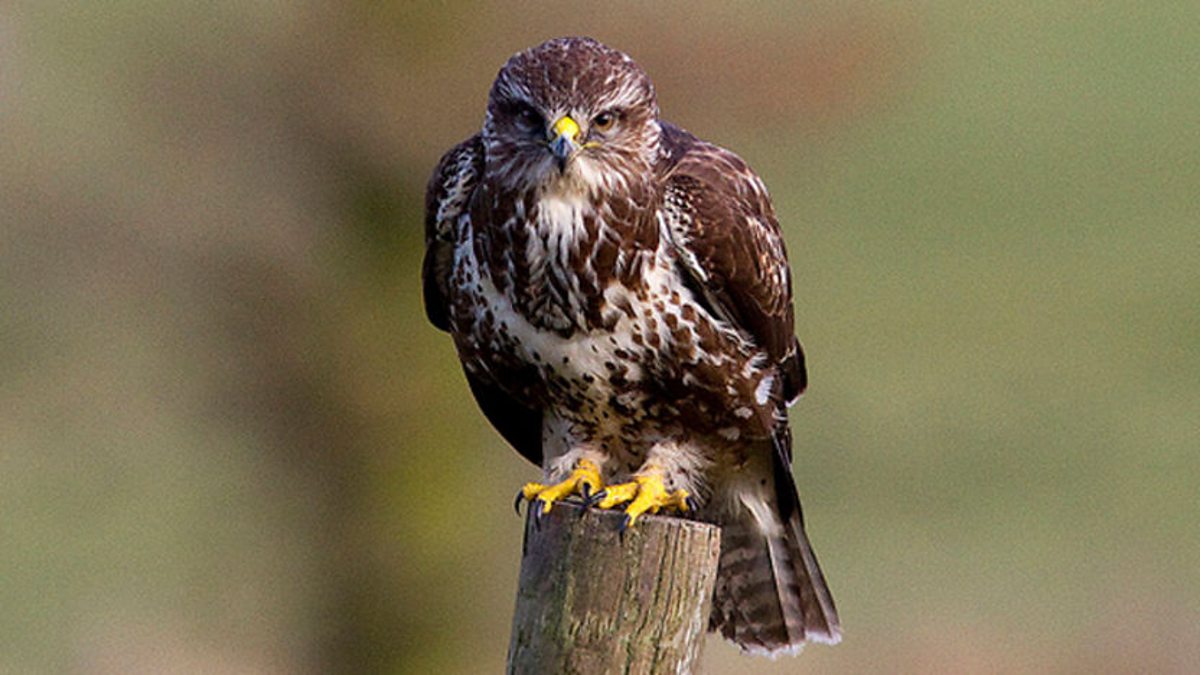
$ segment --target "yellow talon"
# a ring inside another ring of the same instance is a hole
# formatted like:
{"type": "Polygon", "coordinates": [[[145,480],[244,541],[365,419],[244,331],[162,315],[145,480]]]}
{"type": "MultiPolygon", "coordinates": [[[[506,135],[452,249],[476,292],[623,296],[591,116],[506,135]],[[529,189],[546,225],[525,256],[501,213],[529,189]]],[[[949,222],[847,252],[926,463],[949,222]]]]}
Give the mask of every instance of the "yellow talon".
{"type": "Polygon", "coordinates": [[[598,508],[610,509],[619,504],[630,502],[625,510],[626,518],[625,527],[631,526],[644,513],[656,514],[663,508],[671,508],[683,513],[692,509],[687,490],[681,489],[668,493],[662,478],[657,472],[648,474],[635,476],[631,482],[610,486],[605,489],[606,496],[597,504],[598,508]]]}
{"type": "Polygon", "coordinates": [[[592,461],[582,458],[568,477],[561,482],[549,486],[534,482],[528,483],[521,489],[520,498],[532,502],[536,500],[542,502],[540,506],[542,514],[546,514],[551,510],[553,503],[573,494],[577,494],[586,497],[596,493],[603,485],[599,467],[592,461]]]}
{"type": "Polygon", "coordinates": [[[682,513],[685,513],[693,509],[693,507],[690,493],[686,490],[681,488],[674,491],[669,497],[669,502],[665,505],[675,509],[682,513]]]}
{"type": "Polygon", "coordinates": [[[637,496],[639,489],[639,482],[629,482],[616,485],[609,486],[605,488],[605,497],[596,504],[597,507],[603,509],[610,509],[618,505],[631,501],[637,496]]]}

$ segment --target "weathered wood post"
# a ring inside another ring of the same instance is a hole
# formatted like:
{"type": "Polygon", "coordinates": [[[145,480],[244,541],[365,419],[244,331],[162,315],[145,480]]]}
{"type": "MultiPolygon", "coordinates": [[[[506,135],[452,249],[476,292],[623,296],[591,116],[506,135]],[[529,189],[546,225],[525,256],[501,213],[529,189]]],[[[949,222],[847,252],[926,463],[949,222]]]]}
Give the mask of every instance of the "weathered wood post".
{"type": "Polygon", "coordinates": [[[526,520],[524,548],[508,658],[508,673],[515,675],[637,673],[692,673],[703,643],[720,550],[720,530],[716,526],[677,518],[644,516],[621,537],[619,528],[624,516],[620,511],[583,510],[574,504],[558,503],[536,526],[531,513],[526,520]]]}

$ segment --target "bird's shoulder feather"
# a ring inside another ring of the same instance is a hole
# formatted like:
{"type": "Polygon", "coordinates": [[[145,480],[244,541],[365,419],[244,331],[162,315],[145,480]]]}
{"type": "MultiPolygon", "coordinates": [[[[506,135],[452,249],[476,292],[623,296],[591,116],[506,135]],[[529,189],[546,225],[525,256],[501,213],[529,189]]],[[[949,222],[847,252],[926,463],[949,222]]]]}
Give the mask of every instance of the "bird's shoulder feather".
{"type": "Polygon", "coordinates": [[[448,286],[453,258],[454,226],[459,217],[468,207],[471,196],[483,174],[484,151],[480,135],[476,134],[453,147],[442,156],[429,181],[425,195],[425,254],[422,273],[424,302],[427,316],[432,323],[441,330],[449,330],[448,286]]]}
{"type": "Polygon", "coordinates": [[[803,354],[795,337],[791,281],[785,245],[770,197],[763,182],[744,160],[733,152],[701,140],[679,128],[663,123],[663,219],[689,281],[714,314],[736,327],[767,353],[768,359],[782,370],[784,399],[791,402],[803,391],[806,381],[803,354]]]}

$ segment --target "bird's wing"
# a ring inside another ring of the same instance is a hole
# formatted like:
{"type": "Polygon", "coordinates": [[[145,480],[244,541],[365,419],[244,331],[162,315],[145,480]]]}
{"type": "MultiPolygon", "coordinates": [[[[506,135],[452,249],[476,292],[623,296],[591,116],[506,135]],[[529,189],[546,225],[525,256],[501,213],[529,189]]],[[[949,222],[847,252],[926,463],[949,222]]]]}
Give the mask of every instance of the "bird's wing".
{"type": "Polygon", "coordinates": [[[793,402],[807,386],[803,351],[795,336],[790,272],[784,242],[765,185],[746,163],[734,153],[699,140],[674,126],[663,124],[663,139],[669,158],[664,174],[663,218],[690,285],[713,314],[733,326],[764,351],[771,363],[778,366],[782,375],[781,395],[785,402],[793,402]]]}
{"type": "MultiPolygon", "coordinates": [[[[425,239],[426,249],[422,273],[425,310],[430,321],[441,330],[450,331],[450,279],[453,267],[457,220],[468,211],[471,198],[482,176],[484,155],[481,137],[477,134],[457,145],[442,157],[428,184],[425,203],[425,239]]],[[[541,437],[542,412],[522,406],[491,382],[468,371],[466,376],[472,392],[486,418],[521,455],[540,466],[542,459],[541,437]]]]}
{"type": "Polygon", "coordinates": [[[543,462],[542,439],[543,415],[541,411],[526,407],[497,386],[467,371],[466,375],[471,391],[484,415],[492,425],[510,445],[529,461],[540,467],[543,462]]]}
{"type": "Polygon", "coordinates": [[[453,262],[455,223],[468,207],[470,198],[482,175],[484,155],[481,137],[477,134],[450,149],[441,159],[427,185],[425,200],[425,254],[422,272],[424,301],[427,317],[438,329],[449,331],[449,281],[453,262]]]}
{"type": "Polygon", "coordinates": [[[747,164],[733,153],[701,141],[677,128],[664,125],[666,161],[662,216],[687,281],[709,312],[732,326],[763,351],[781,375],[776,392],[777,421],[771,435],[773,490],[752,491],[738,497],[748,508],[736,510],[722,522],[722,552],[709,625],[748,651],[772,654],[795,651],[807,641],[838,642],[841,634],[837,614],[803,527],[799,498],[791,471],[791,441],[784,404],[795,399],[807,385],[803,353],[794,333],[791,281],[783,239],[765,186],[747,164]]]}

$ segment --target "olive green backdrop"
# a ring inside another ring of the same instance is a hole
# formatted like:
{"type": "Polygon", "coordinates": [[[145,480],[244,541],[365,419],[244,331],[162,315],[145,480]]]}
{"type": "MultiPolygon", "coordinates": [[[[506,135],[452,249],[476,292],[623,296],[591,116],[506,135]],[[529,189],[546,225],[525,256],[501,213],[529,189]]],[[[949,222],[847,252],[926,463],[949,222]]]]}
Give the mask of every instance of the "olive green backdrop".
{"type": "Polygon", "coordinates": [[[665,117],[748,158],[772,189],[795,269],[798,332],[808,351],[813,387],[793,411],[798,473],[810,531],[845,621],[845,643],[774,661],[748,660],[715,638],[706,646],[704,672],[1193,672],[1200,669],[1200,12],[1184,3],[936,2],[441,3],[50,2],[21,0],[0,7],[0,672],[315,672],[498,673],[504,662],[523,526],[509,506],[517,485],[537,475],[488,428],[468,394],[449,340],[425,323],[419,295],[423,184],[442,151],[479,128],[490,80],[509,54],[558,34],[589,34],[633,54],[656,80],[665,117]]]}

